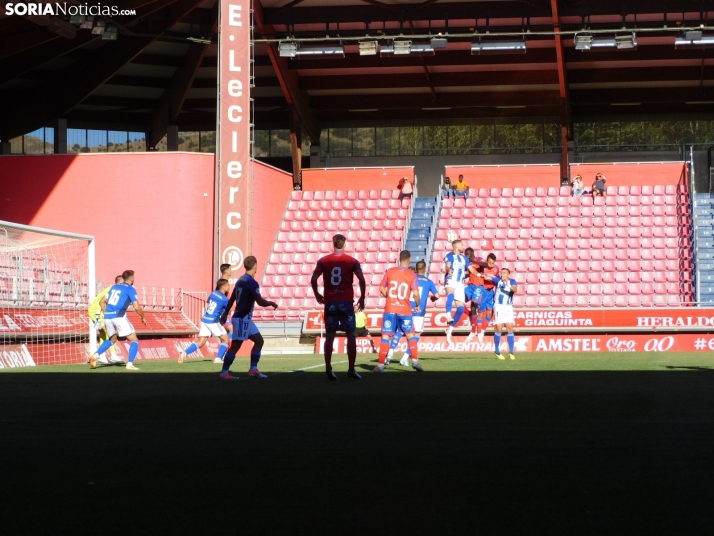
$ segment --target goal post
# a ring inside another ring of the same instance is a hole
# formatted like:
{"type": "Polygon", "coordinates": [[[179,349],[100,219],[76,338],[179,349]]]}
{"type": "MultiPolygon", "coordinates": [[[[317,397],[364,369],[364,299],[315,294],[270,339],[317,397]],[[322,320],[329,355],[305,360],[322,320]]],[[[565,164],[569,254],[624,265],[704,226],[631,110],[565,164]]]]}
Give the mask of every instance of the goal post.
{"type": "Polygon", "coordinates": [[[86,361],[87,352],[93,352],[97,345],[97,333],[89,319],[87,309],[96,296],[95,240],[92,236],[19,224],[0,220],[0,350],[11,351],[21,348],[25,354],[29,353],[36,364],[72,364],[86,361]]]}

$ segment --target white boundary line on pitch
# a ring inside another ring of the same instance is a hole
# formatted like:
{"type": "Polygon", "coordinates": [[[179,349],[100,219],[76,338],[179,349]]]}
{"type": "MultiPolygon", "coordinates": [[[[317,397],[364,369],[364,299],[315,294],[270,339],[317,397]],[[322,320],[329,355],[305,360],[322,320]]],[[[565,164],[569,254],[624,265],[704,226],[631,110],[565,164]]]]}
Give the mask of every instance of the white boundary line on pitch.
{"type": "MultiPolygon", "coordinates": [[[[284,372],[286,373],[291,373],[309,370],[322,367],[326,367],[324,363],[320,364],[297,369],[289,371],[284,372]]],[[[334,364],[341,364],[348,363],[348,361],[340,361],[336,362],[331,363],[334,364]]]]}

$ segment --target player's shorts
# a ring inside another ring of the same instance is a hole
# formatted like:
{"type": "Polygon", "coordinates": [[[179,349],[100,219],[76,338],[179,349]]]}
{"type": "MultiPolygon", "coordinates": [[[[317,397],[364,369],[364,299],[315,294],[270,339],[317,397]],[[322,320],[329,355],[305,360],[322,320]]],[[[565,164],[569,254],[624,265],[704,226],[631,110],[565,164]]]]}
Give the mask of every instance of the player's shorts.
{"type": "Polygon", "coordinates": [[[250,316],[244,317],[234,317],[232,320],[233,333],[232,340],[244,341],[248,339],[252,336],[260,333],[257,327],[250,316]]]}
{"type": "Polygon", "coordinates": [[[126,316],[109,319],[104,319],[106,333],[109,338],[115,335],[119,337],[126,337],[135,332],[135,330],[133,326],[126,316]]]}
{"type": "Polygon", "coordinates": [[[413,317],[410,315],[399,315],[395,313],[389,313],[385,312],[383,316],[382,325],[382,334],[390,337],[394,335],[398,328],[403,333],[408,336],[414,333],[414,326],[413,317]]]}
{"type": "Polygon", "coordinates": [[[465,295],[466,301],[470,301],[477,304],[480,304],[482,298],[485,290],[482,285],[477,285],[469,284],[465,289],[465,295]]]}
{"type": "Polygon", "coordinates": [[[479,307],[479,312],[488,311],[494,308],[494,289],[485,289],[484,289],[479,307]]]}
{"type": "Polygon", "coordinates": [[[449,288],[453,289],[454,301],[466,302],[465,293],[465,288],[463,282],[455,281],[447,278],[445,287],[446,286],[447,290],[449,288]]]}
{"type": "Polygon", "coordinates": [[[362,327],[360,328],[356,328],[356,336],[359,337],[366,337],[370,335],[369,331],[366,327],[362,327]]]}
{"type": "Polygon", "coordinates": [[[211,337],[209,336],[220,337],[228,332],[226,330],[220,322],[210,323],[201,322],[198,336],[201,337],[211,337]]]}
{"type": "Polygon", "coordinates": [[[424,323],[424,316],[412,316],[413,326],[414,326],[414,330],[416,333],[420,333],[423,331],[424,323]]]}
{"type": "Polygon", "coordinates": [[[325,326],[326,330],[331,332],[340,331],[348,332],[356,329],[355,321],[354,305],[349,301],[337,302],[326,303],[324,312],[325,326]]]}
{"type": "Polygon", "coordinates": [[[498,325],[503,324],[511,324],[515,323],[515,317],[514,310],[512,305],[496,304],[494,307],[494,323],[498,325]]]}

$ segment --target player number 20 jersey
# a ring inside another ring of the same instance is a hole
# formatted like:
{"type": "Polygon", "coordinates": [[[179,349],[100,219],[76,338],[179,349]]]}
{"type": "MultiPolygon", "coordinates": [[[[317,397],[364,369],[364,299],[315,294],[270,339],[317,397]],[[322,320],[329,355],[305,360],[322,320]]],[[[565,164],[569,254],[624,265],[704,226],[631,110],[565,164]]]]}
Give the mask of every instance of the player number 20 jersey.
{"type": "Polygon", "coordinates": [[[387,300],[385,308],[385,313],[393,313],[405,316],[412,316],[412,308],[410,302],[411,297],[414,289],[418,289],[418,283],[416,274],[406,267],[393,267],[387,271],[382,281],[380,286],[387,288],[387,300]]]}

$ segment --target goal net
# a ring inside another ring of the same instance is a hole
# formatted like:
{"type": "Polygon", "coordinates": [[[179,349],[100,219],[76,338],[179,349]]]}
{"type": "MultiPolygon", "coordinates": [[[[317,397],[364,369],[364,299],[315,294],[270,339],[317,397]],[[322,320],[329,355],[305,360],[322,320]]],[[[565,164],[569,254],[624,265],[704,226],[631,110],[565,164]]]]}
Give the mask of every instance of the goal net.
{"type": "Polygon", "coordinates": [[[89,350],[96,347],[96,332],[90,322],[87,310],[95,296],[94,237],[22,225],[0,221],[0,367],[29,366],[33,364],[69,364],[86,362],[89,350]]]}

